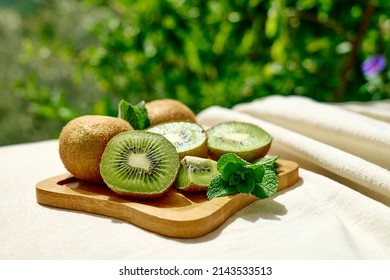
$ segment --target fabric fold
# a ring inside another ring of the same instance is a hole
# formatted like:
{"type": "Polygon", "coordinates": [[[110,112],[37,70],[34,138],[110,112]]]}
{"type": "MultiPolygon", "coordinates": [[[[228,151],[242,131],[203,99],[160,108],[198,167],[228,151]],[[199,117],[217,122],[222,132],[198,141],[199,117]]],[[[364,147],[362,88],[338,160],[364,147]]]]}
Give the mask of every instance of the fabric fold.
{"type": "Polygon", "coordinates": [[[384,168],[390,170],[390,124],[385,122],[381,121],[329,104],[317,102],[308,98],[297,96],[281,96],[275,95],[256,100],[252,102],[239,104],[232,108],[235,111],[245,113],[306,136],[323,143],[327,144],[371,162],[384,168]]]}
{"type": "Polygon", "coordinates": [[[390,123],[390,100],[379,100],[381,101],[361,102],[350,102],[336,103],[335,105],[347,110],[367,116],[372,118],[390,123]]]}
{"type": "Polygon", "coordinates": [[[283,158],[293,160],[299,163],[301,167],[329,177],[353,189],[387,205],[390,205],[390,172],[387,170],[364,159],[309,137],[283,127],[238,111],[231,110],[223,107],[214,106],[204,110],[197,115],[197,119],[200,124],[206,128],[210,127],[224,121],[243,121],[252,123],[261,127],[270,133],[273,138],[270,154],[278,155],[283,158]]]}

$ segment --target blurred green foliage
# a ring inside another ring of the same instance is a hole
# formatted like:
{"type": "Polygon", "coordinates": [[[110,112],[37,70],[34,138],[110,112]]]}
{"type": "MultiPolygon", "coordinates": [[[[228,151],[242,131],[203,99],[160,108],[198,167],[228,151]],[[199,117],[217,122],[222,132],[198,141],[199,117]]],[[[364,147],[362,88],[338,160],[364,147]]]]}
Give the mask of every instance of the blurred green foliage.
{"type": "Polygon", "coordinates": [[[76,116],[84,114],[97,114],[116,115],[118,101],[123,98],[132,103],[167,97],[181,100],[197,112],[211,105],[229,106],[273,94],[307,96],[319,101],[334,102],[355,100],[362,101],[390,98],[390,71],[388,66],[380,76],[367,78],[360,70],[361,62],[375,54],[382,54],[390,60],[390,4],[388,0],[358,0],[354,1],[318,0],[239,0],[217,1],[162,0],[146,1],[113,0],[55,1],[35,0],[26,8],[1,1],[3,7],[0,12],[8,17],[0,16],[0,39],[8,44],[0,45],[1,71],[6,74],[2,79],[0,96],[4,101],[0,108],[2,133],[0,137],[0,145],[58,137],[62,125],[76,116]]]}

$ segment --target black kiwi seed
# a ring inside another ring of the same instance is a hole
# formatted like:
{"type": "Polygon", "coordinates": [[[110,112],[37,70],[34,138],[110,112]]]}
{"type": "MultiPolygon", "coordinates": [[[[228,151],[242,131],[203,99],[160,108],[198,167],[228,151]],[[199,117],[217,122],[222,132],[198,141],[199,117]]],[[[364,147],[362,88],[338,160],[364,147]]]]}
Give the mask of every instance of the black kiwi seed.
{"type": "Polygon", "coordinates": [[[185,162],[186,168],[190,171],[196,173],[205,173],[210,172],[210,167],[208,165],[201,163],[193,163],[186,161],[185,162]]]}
{"type": "Polygon", "coordinates": [[[179,136],[181,140],[180,142],[177,142],[178,147],[179,146],[183,146],[188,144],[191,140],[191,135],[187,132],[183,131],[179,133],[179,136]]]}

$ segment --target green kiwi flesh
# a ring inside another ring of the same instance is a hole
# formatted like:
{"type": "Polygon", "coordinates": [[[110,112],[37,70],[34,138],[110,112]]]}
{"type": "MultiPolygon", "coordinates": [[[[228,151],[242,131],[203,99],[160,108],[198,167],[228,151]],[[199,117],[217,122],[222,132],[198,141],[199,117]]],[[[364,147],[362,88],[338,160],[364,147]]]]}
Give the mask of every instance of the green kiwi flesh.
{"type": "Polygon", "coordinates": [[[158,133],[162,135],[168,139],[175,147],[181,159],[188,155],[202,157],[206,157],[207,153],[207,139],[205,130],[199,125],[195,123],[183,121],[179,121],[175,122],[169,122],[158,124],[152,127],[147,129],[148,131],[158,133]]]}
{"type": "Polygon", "coordinates": [[[258,158],[265,156],[270,149],[272,138],[269,133],[268,133],[260,127],[250,123],[234,121],[220,123],[212,127],[205,132],[207,132],[209,156],[217,161],[223,154],[229,153],[233,153],[248,161],[252,161],[258,158]]]}
{"type": "Polygon", "coordinates": [[[174,184],[179,168],[179,157],[175,147],[166,138],[159,134],[138,130],[120,133],[109,141],[103,153],[100,166],[100,171],[104,181],[110,189],[119,194],[129,196],[140,198],[154,198],[162,195],[174,184]]]}
{"type": "Polygon", "coordinates": [[[178,189],[191,192],[202,191],[207,190],[208,186],[209,186],[212,179],[219,174],[217,167],[217,162],[211,159],[191,156],[185,156],[180,162],[180,167],[178,175],[175,184],[178,189]]]}

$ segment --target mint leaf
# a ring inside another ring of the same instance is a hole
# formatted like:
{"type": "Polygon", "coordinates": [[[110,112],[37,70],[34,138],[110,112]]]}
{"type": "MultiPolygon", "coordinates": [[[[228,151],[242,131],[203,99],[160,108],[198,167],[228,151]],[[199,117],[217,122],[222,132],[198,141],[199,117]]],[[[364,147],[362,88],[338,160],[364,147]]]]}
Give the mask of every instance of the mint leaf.
{"type": "Polygon", "coordinates": [[[238,193],[238,191],[235,186],[227,184],[229,183],[225,181],[221,178],[220,174],[212,179],[209,186],[207,190],[207,198],[210,200],[217,197],[225,196],[234,194],[238,193]]]}
{"type": "Polygon", "coordinates": [[[264,166],[259,167],[259,165],[255,165],[251,164],[251,165],[246,166],[246,169],[251,170],[253,178],[254,178],[255,182],[256,183],[260,183],[262,182],[265,171],[265,170],[264,166]]]}
{"type": "Polygon", "coordinates": [[[257,165],[261,165],[265,167],[266,168],[276,169],[277,167],[277,166],[276,162],[279,157],[280,156],[272,156],[268,157],[263,157],[258,159],[251,164],[257,165]]]}
{"type": "Polygon", "coordinates": [[[252,196],[253,195],[260,199],[264,199],[269,197],[276,193],[277,192],[278,184],[278,180],[275,171],[270,169],[265,169],[265,171],[263,179],[261,183],[257,183],[254,188],[252,192],[252,196]]]}
{"type": "Polygon", "coordinates": [[[207,191],[207,196],[209,200],[216,197],[239,193],[251,194],[260,199],[263,199],[271,196],[276,193],[278,185],[277,173],[277,166],[276,161],[279,157],[269,157],[260,159],[251,164],[234,154],[230,153],[222,156],[217,163],[217,168],[220,174],[212,180],[207,191]]]}
{"type": "Polygon", "coordinates": [[[236,185],[237,190],[241,193],[246,193],[248,194],[252,192],[255,186],[255,180],[253,176],[253,173],[247,172],[244,173],[244,178],[242,178],[243,180],[236,185]]]}
{"type": "Polygon", "coordinates": [[[221,156],[217,164],[217,168],[220,172],[221,175],[223,179],[229,181],[236,172],[245,166],[249,164],[250,163],[242,159],[235,154],[231,153],[229,153],[221,156]]]}
{"type": "Polygon", "coordinates": [[[239,157],[235,154],[231,153],[227,153],[227,154],[222,155],[218,161],[217,166],[218,170],[223,170],[227,164],[235,164],[239,167],[240,166],[244,166],[250,163],[246,161],[239,157]]]}
{"type": "Polygon", "coordinates": [[[236,174],[239,169],[240,171],[241,165],[238,164],[233,162],[232,162],[225,164],[223,168],[217,166],[217,168],[220,172],[222,179],[226,180],[227,181],[234,180],[237,174],[236,174]]]}
{"type": "Polygon", "coordinates": [[[118,117],[125,120],[129,122],[135,130],[142,130],[150,126],[150,122],[144,101],[139,102],[138,104],[134,105],[124,100],[121,100],[118,105],[118,117]]]}
{"type": "Polygon", "coordinates": [[[244,173],[239,170],[235,170],[235,172],[231,174],[231,176],[226,178],[226,180],[221,174],[222,179],[223,179],[229,183],[229,185],[239,185],[244,179],[244,173]]]}

